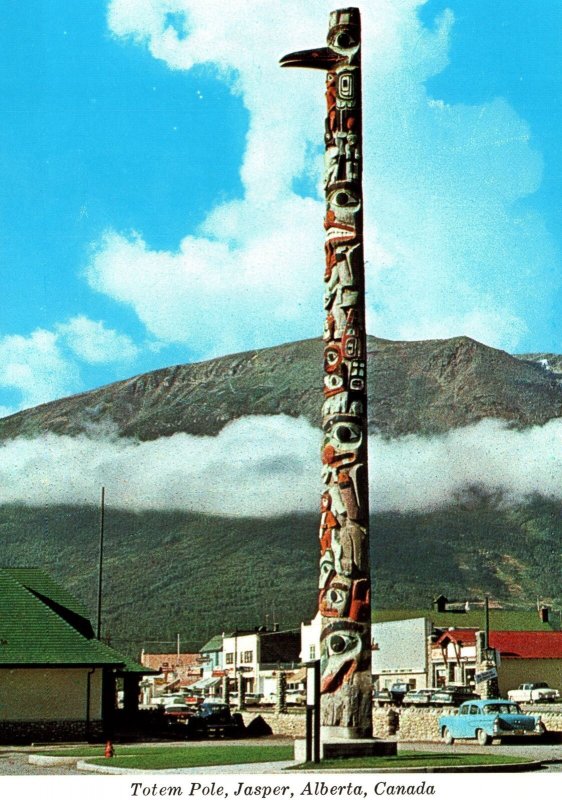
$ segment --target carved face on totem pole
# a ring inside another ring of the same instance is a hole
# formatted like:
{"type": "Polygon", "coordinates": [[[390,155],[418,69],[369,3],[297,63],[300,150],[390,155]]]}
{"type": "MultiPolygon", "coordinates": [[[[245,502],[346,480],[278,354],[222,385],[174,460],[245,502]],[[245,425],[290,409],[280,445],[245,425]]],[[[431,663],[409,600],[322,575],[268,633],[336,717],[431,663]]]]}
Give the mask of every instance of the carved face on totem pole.
{"type": "Polygon", "coordinates": [[[360,18],[358,9],[350,8],[331,12],[326,48],[293,53],[281,59],[282,66],[297,66],[326,70],[325,95],[326,99],[324,185],[326,198],[324,296],[324,402],[322,408],[323,441],[321,454],[324,489],[321,500],[320,543],[319,611],[322,619],[321,666],[322,725],[332,727],[353,727],[365,734],[371,729],[370,710],[371,683],[370,670],[370,579],[368,551],[368,520],[366,354],[364,291],[361,101],[360,56],[360,18]]]}

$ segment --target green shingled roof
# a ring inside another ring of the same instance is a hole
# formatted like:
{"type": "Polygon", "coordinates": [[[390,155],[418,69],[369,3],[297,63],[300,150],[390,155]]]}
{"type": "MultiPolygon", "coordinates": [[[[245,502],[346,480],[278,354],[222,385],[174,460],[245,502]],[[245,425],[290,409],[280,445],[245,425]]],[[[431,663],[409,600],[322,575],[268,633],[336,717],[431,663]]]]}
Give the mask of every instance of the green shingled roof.
{"type": "Polygon", "coordinates": [[[121,671],[150,672],[96,639],[83,634],[53,609],[53,605],[68,609],[84,619],[85,609],[68,593],[40,569],[0,569],[0,666],[68,666],[72,665],[113,666],[121,671]]]}
{"type": "Polygon", "coordinates": [[[42,569],[34,567],[14,568],[11,567],[1,570],[14,578],[19,583],[29,589],[33,592],[49,599],[60,606],[87,620],[89,619],[89,613],[86,607],[75,597],[63,587],[57,583],[46,573],[42,569]]]}
{"type": "MultiPolygon", "coordinates": [[[[424,609],[413,610],[405,609],[382,609],[373,611],[372,621],[377,623],[410,619],[423,617],[431,621],[435,627],[440,628],[474,628],[483,629],[485,622],[484,609],[477,609],[466,612],[454,612],[450,611],[440,612],[424,609]]],[[[492,608],[489,612],[489,622],[491,630],[528,631],[553,631],[553,625],[541,622],[537,611],[496,609],[492,608]]]]}
{"type": "Polygon", "coordinates": [[[212,637],[199,651],[200,653],[211,652],[217,652],[222,650],[223,644],[223,638],[221,633],[212,637]]]}

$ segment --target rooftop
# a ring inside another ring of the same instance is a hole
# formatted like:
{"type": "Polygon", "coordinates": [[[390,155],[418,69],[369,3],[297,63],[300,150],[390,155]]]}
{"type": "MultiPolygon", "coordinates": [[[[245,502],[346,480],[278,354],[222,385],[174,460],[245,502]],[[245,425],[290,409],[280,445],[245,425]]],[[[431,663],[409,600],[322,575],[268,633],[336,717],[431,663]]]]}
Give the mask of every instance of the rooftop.
{"type": "Polygon", "coordinates": [[[178,667],[183,668],[189,668],[200,669],[201,665],[201,658],[200,653],[153,653],[143,652],[141,655],[141,663],[149,668],[156,669],[167,667],[171,669],[178,667]]]}
{"type": "MultiPolygon", "coordinates": [[[[485,622],[484,608],[475,608],[468,611],[463,610],[438,612],[431,609],[373,609],[372,621],[377,623],[410,619],[422,617],[429,619],[436,628],[446,629],[451,627],[483,629],[485,622]]],[[[511,610],[491,608],[489,612],[489,620],[490,630],[529,631],[554,631],[554,624],[541,622],[537,610],[511,610]]]]}
{"type": "Polygon", "coordinates": [[[503,658],[548,659],[562,659],[562,632],[532,632],[510,631],[490,632],[490,645],[498,650],[503,658]]]}
{"type": "MultiPolygon", "coordinates": [[[[501,658],[548,659],[562,659],[562,632],[554,631],[490,631],[489,638],[489,645],[499,651],[501,658]]],[[[475,646],[476,630],[463,628],[444,631],[435,644],[436,648],[450,640],[460,645],[475,646]]]]}
{"type": "Polygon", "coordinates": [[[15,666],[63,665],[70,666],[113,666],[122,671],[148,672],[140,666],[95,638],[85,608],[62,587],[41,570],[36,568],[0,569],[0,666],[15,666]]]}

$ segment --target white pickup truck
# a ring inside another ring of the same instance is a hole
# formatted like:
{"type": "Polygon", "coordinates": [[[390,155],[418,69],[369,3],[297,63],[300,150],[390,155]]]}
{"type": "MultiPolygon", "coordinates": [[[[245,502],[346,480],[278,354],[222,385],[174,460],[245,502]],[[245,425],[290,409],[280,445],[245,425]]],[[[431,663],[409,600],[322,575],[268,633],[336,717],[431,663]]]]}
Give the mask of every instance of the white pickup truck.
{"type": "Polygon", "coordinates": [[[560,699],[560,694],[558,690],[550,688],[546,682],[535,682],[533,683],[524,683],[519,685],[518,689],[510,690],[507,693],[508,698],[513,701],[523,703],[531,703],[554,702],[560,699]]]}

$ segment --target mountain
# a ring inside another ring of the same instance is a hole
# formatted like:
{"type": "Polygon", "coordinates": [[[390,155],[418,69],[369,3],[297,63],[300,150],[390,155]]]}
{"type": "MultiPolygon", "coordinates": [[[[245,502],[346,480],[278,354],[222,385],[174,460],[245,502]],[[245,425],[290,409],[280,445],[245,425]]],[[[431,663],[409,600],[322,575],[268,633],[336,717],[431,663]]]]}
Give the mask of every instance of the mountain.
{"type": "MultiPolygon", "coordinates": [[[[294,514],[272,519],[239,519],[183,512],[130,512],[107,509],[105,542],[103,628],[115,645],[136,654],[141,646],[166,651],[179,632],[185,647],[199,647],[207,637],[226,629],[280,622],[282,626],[297,626],[315,612],[318,519],[316,514],[294,514]]],[[[376,606],[427,607],[438,593],[457,598],[492,597],[508,606],[533,607],[537,598],[561,604],[560,569],[561,504],[539,498],[517,509],[476,491],[443,510],[420,513],[373,514],[371,547],[376,606]]],[[[232,355],[197,364],[173,366],[33,408],[0,420],[0,441],[50,432],[74,436],[83,432],[94,438],[110,428],[117,435],[147,441],[181,432],[214,436],[230,421],[253,414],[284,414],[304,417],[318,426],[322,399],[322,341],[308,340],[272,348],[232,355]]],[[[551,354],[510,355],[467,338],[413,342],[394,342],[368,337],[370,429],[389,439],[409,434],[438,434],[492,417],[505,420],[518,429],[541,424],[562,416],[562,357],[551,354]]],[[[90,506],[41,507],[6,505],[0,507],[3,566],[42,566],[95,610],[96,603],[99,510],[90,506]]]]}
{"type": "MultiPolygon", "coordinates": [[[[322,340],[315,339],[218,358],[200,363],[165,368],[81,394],[58,400],[0,419],[0,440],[50,432],[71,435],[94,430],[98,426],[113,425],[121,436],[150,440],[180,432],[198,435],[215,435],[230,421],[249,414],[283,414],[306,417],[313,425],[319,424],[322,399],[322,340]]],[[[539,425],[562,415],[562,386],[559,373],[540,364],[547,356],[515,357],[465,337],[443,340],[397,342],[368,337],[369,428],[391,438],[411,433],[426,434],[442,433],[490,417],[506,419],[517,426],[539,425]]]]}

